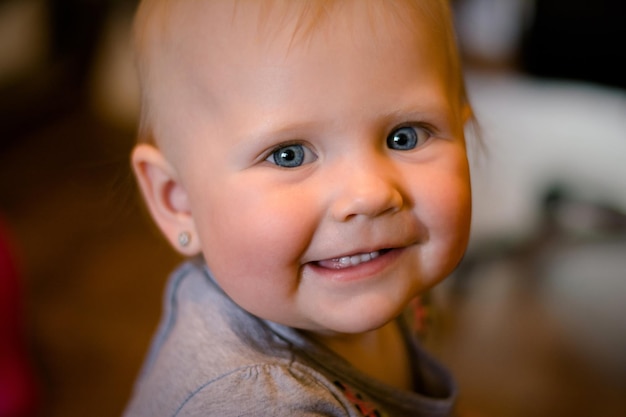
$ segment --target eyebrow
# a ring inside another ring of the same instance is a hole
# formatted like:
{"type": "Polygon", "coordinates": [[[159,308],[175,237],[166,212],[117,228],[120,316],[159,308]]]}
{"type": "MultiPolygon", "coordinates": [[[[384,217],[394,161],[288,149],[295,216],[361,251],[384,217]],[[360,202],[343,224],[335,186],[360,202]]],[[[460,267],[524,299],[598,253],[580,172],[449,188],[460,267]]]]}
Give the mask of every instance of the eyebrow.
{"type": "Polygon", "coordinates": [[[423,96],[413,102],[402,103],[386,112],[382,113],[381,118],[389,120],[402,119],[409,117],[433,119],[440,119],[442,115],[447,115],[451,113],[454,107],[450,100],[437,97],[431,97],[431,99],[426,98],[425,101],[423,96]]]}
{"type": "MultiPolygon", "coordinates": [[[[370,113],[362,111],[361,122],[373,121],[379,125],[390,125],[395,123],[423,121],[437,126],[451,121],[454,107],[453,100],[447,99],[447,94],[440,94],[436,92],[425,92],[422,89],[421,93],[412,94],[408,93],[404,96],[393,106],[370,113]]],[[[341,116],[334,117],[327,120],[300,118],[284,119],[280,116],[274,117],[269,116],[263,123],[253,126],[247,138],[252,140],[261,145],[269,146],[277,141],[303,138],[313,130],[319,129],[321,125],[329,123],[333,124],[342,122],[341,116]]]]}
{"type": "Polygon", "coordinates": [[[279,120],[260,125],[254,126],[248,138],[263,147],[271,146],[277,142],[297,139],[305,133],[310,131],[319,127],[319,120],[303,121],[285,122],[279,120]]]}

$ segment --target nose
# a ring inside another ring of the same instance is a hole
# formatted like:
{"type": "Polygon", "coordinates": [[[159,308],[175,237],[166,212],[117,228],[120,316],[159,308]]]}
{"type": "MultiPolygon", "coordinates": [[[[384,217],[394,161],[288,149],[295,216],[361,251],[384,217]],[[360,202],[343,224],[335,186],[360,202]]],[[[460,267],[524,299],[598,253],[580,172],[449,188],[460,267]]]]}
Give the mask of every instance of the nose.
{"type": "Polygon", "coordinates": [[[332,216],[336,221],[345,222],[357,217],[375,217],[399,211],[405,203],[399,184],[399,179],[397,173],[389,164],[381,163],[369,163],[356,166],[349,164],[341,168],[341,174],[332,179],[333,183],[337,185],[335,197],[331,209],[332,216]]]}

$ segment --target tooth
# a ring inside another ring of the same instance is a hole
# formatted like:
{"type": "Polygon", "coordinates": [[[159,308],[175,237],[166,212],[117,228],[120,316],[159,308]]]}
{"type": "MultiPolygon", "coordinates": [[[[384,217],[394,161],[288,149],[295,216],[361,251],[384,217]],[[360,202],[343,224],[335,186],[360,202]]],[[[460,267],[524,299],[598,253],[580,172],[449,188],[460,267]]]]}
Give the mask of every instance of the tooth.
{"type": "Polygon", "coordinates": [[[380,251],[376,251],[369,253],[363,253],[351,256],[345,256],[338,258],[334,259],[336,269],[341,269],[346,267],[359,265],[361,263],[367,262],[372,260],[376,258],[380,255],[380,251]]]}

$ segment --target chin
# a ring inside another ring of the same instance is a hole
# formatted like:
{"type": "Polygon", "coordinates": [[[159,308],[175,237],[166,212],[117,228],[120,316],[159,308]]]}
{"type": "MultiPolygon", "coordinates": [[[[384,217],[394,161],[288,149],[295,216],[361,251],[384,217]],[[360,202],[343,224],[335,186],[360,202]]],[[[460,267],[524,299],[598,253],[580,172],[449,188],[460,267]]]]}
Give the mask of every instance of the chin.
{"type": "Polygon", "coordinates": [[[335,333],[342,334],[360,334],[374,331],[384,326],[397,318],[401,314],[402,310],[390,312],[388,311],[375,313],[371,308],[369,311],[354,315],[351,320],[344,320],[340,323],[336,323],[332,328],[335,333]]]}

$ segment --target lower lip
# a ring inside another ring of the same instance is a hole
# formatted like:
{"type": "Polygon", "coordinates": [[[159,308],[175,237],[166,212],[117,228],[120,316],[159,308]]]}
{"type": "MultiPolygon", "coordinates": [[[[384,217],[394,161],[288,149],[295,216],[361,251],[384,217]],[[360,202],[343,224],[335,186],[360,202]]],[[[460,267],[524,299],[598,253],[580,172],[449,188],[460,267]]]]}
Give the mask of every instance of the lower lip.
{"type": "Polygon", "coordinates": [[[400,257],[404,252],[406,248],[399,248],[390,250],[371,260],[357,265],[339,269],[327,268],[322,267],[314,263],[307,264],[306,267],[316,275],[329,280],[341,282],[347,282],[365,280],[377,276],[386,269],[400,257]]]}

